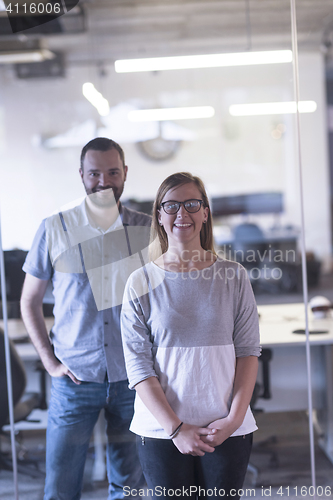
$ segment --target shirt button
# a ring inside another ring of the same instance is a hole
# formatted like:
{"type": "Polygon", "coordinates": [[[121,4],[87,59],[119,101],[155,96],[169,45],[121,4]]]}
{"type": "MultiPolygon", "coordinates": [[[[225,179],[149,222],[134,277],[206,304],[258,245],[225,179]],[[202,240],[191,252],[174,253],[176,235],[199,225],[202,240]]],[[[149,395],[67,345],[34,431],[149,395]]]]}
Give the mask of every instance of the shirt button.
{"type": "Polygon", "coordinates": [[[105,278],[103,279],[108,280],[108,277],[106,276],[103,277],[105,278]]]}
{"type": "Polygon", "coordinates": [[[108,345],[109,344],[104,344],[104,347],[107,347],[108,345]]]}
{"type": "Polygon", "coordinates": [[[105,326],[106,325],[110,324],[108,322],[104,322],[105,326]]]}

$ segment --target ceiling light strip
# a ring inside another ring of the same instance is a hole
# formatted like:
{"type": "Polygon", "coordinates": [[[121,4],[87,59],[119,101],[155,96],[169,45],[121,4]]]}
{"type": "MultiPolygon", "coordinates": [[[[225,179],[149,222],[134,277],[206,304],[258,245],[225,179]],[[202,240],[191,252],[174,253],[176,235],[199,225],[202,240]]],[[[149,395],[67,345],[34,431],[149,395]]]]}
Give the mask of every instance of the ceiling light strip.
{"type": "Polygon", "coordinates": [[[98,113],[102,116],[107,116],[110,110],[108,101],[103,96],[95,87],[92,83],[88,82],[83,84],[82,89],[83,94],[86,99],[97,109],[98,113]]]}
{"type": "MultiPolygon", "coordinates": [[[[255,116],[264,115],[287,114],[295,114],[297,109],[295,100],[290,102],[281,102],[261,103],[241,104],[231,105],[229,108],[229,113],[233,116],[255,116]]],[[[298,105],[298,109],[300,113],[311,113],[316,111],[317,105],[315,101],[300,101],[298,105]]]]}
{"type": "Polygon", "coordinates": [[[156,71],[184,69],[236,66],[266,64],[288,63],[292,61],[292,50],[276,50],[274,51],[246,52],[240,53],[231,53],[202,55],[182,56],[132,59],[115,61],[115,71],[118,73],[156,71]]]}
{"type": "Polygon", "coordinates": [[[214,116],[215,112],[214,108],[210,106],[200,106],[198,107],[172,108],[151,109],[143,110],[134,110],[129,113],[128,116],[129,121],[134,122],[159,121],[176,120],[193,119],[208,118],[214,116]]]}

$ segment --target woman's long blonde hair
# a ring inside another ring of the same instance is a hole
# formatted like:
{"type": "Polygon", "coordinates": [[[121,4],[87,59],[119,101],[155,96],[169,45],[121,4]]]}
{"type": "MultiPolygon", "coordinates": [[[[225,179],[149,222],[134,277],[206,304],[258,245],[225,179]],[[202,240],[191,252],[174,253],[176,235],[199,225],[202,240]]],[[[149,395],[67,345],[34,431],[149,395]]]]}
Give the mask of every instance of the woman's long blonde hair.
{"type": "Polygon", "coordinates": [[[168,239],[164,227],[159,224],[158,214],[161,207],[162,200],[168,191],[182,185],[190,183],[194,183],[200,192],[203,202],[203,206],[208,208],[209,210],[207,221],[202,227],[200,234],[200,241],[202,248],[215,254],[214,243],[213,239],[212,220],[208,197],[203,182],[199,177],[195,176],[188,172],[180,172],[171,175],[164,180],[158,190],[154,203],[152,213],[152,223],[150,235],[150,242],[149,255],[150,261],[154,261],[168,250],[168,239]]]}

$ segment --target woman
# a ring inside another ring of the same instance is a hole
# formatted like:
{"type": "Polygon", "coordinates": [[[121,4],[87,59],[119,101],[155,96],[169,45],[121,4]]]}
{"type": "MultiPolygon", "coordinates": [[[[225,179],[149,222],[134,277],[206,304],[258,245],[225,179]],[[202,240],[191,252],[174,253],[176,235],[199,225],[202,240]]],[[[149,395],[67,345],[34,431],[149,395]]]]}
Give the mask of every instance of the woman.
{"type": "Polygon", "coordinates": [[[253,431],[257,429],[249,404],[257,375],[257,358],[260,354],[257,311],[251,287],[244,268],[237,263],[217,258],[213,248],[212,219],[208,200],[203,183],[199,178],[185,172],[171,175],[160,185],[153,209],[152,240],[160,244],[160,256],[153,256],[153,261],[131,275],[126,286],[122,318],[122,329],[124,352],[130,387],[136,390],[135,410],[131,430],[138,435],[139,456],[151,496],[232,496],[239,499],[238,490],[242,487],[250,454],[253,431]]]}

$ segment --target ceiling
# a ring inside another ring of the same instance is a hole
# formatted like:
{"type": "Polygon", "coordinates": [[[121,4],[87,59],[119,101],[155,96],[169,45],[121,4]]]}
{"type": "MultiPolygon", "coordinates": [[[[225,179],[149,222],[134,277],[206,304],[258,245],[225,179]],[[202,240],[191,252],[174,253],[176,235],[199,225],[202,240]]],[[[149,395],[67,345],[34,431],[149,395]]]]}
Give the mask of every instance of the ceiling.
{"type": "MultiPolygon", "coordinates": [[[[285,48],[291,48],[291,29],[289,0],[102,0],[81,0],[71,12],[38,28],[29,29],[15,35],[11,34],[5,12],[0,13],[0,51],[10,49],[15,41],[25,46],[33,41],[39,40],[50,49],[64,52],[68,65],[93,64],[112,64],[116,59],[165,55],[193,54],[285,48]]],[[[298,37],[300,50],[324,50],[329,60],[333,57],[333,0],[296,0],[298,37]]]]}

